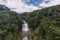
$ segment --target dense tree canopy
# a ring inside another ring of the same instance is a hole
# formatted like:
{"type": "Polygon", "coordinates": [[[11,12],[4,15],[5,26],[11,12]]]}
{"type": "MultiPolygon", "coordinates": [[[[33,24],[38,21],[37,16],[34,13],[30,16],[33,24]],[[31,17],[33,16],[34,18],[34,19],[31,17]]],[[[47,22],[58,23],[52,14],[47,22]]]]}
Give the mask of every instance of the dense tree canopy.
{"type": "Polygon", "coordinates": [[[39,10],[28,13],[22,14],[22,18],[26,20],[28,23],[30,27],[34,29],[34,40],[60,40],[60,5],[56,5],[58,6],[54,6],[52,7],[46,8],[39,10]]]}
{"type": "MultiPolygon", "coordinates": [[[[33,36],[34,34],[33,38],[34,36],[33,40],[60,40],[60,5],[55,6],[47,8],[42,8],[44,9],[34,11],[29,13],[27,12],[26,12],[22,14],[17,14],[16,12],[10,11],[10,9],[3,5],[0,5],[0,40],[21,40],[21,33],[22,25],[23,21],[21,20],[24,20],[28,23],[29,27],[33,29],[34,33],[33,36]],[[4,7],[4,8],[3,9],[3,7],[4,7]]],[[[28,34],[30,35],[33,33],[28,34]]]]}
{"type": "Polygon", "coordinates": [[[10,11],[7,7],[3,5],[0,5],[0,11],[1,9],[0,14],[0,40],[20,40],[20,33],[22,22],[20,18],[16,12],[10,11]],[[4,6],[5,8],[2,7],[4,6]],[[6,12],[6,10],[7,10],[7,11],[6,12]]]}

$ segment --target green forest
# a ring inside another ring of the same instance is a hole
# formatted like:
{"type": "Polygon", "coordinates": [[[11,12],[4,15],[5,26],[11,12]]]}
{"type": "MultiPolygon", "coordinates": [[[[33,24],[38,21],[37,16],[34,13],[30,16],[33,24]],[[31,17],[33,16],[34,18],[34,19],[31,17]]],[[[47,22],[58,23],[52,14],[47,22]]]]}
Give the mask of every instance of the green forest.
{"type": "Polygon", "coordinates": [[[0,40],[21,40],[21,32],[23,21],[21,20],[25,20],[28,24],[30,29],[31,28],[32,28],[34,32],[33,33],[33,40],[60,40],[60,5],[53,6],[51,7],[45,8],[31,12],[26,12],[21,14],[15,13],[17,12],[12,11],[7,7],[4,5],[0,5],[0,40]]]}

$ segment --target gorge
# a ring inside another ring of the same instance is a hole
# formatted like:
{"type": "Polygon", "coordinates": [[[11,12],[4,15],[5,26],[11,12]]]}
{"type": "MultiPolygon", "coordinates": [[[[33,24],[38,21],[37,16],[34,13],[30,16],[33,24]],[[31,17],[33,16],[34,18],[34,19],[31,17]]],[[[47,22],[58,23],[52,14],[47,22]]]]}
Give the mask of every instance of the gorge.
{"type": "Polygon", "coordinates": [[[22,14],[19,14],[13,11],[10,11],[10,9],[3,5],[0,5],[0,40],[60,40],[60,5],[53,6],[48,8],[44,8],[40,10],[38,10],[31,12],[26,12],[22,14]]]}

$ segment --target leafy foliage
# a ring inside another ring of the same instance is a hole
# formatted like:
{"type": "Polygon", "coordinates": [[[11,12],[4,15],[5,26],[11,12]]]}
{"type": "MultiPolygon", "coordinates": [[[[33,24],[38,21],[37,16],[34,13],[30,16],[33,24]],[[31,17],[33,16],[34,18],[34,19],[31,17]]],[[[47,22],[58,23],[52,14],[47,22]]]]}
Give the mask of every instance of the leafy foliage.
{"type": "Polygon", "coordinates": [[[34,40],[60,40],[60,5],[56,5],[58,6],[48,7],[50,8],[45,8],[40,10],[34,11],[30,13],[26,13],[23,15],[22,13],[22,18],[26,20],[28,23],[30,27],[34,29],[34,40]]]}
{"type": "Polygon", "coordinates": [[[20,33],[22,22],[17,13],[9,10],[8,8],[4,6],[5,7],[4,9],[2,4],[0,7],[1,12],[0,10],[0,40],[20,40],[21,36],[20,38],[20,33]],[[7,11],[6,12],[6,10],[7,10],[7,11]]]}
{"type": "MultiPolygon", "coordinates": [[[[21,40],[21,27],[23,22],[21,21],[23,20],[27,21],[28,24],[30,28],[32,28],[34,31],[34,37],[33,40],[60,40],[60,5],[55,6],[47,8],[46,8],[39,10],[34,11],[29,13],[26,12],[22,14],[17,14],[16,12],[10,11],[10,9],[3,5],[0,5],[0,40],[21,40]]],[[[28,32],[29,37],[30,36],[33,35],[33,33],[28,32]]],[[[33,37],[33,36],[32,36],[32,37],[33,37]]]]}

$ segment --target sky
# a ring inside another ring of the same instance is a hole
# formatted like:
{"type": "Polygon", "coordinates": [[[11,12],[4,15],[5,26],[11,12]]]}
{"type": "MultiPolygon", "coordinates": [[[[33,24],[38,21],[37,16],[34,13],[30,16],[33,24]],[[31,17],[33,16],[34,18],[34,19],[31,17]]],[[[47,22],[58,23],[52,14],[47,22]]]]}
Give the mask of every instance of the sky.
{"type": "Polygon", "coordinates": [[[0,4],[4,5],[11,9],[11,11],[14,11],[18,13],[29,12],[33,12],[31,11],[42,9],[43,8],[52,6],[60,4],[60,0],[0,0],[0,4]]]}

